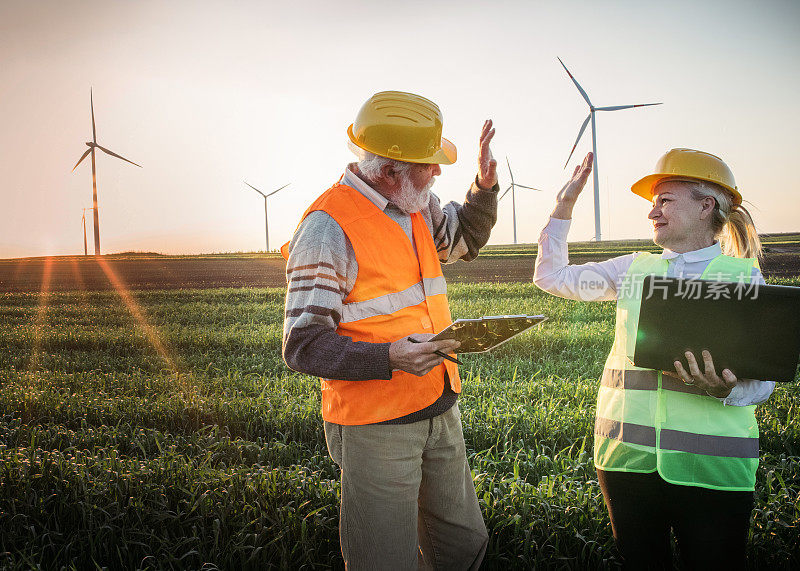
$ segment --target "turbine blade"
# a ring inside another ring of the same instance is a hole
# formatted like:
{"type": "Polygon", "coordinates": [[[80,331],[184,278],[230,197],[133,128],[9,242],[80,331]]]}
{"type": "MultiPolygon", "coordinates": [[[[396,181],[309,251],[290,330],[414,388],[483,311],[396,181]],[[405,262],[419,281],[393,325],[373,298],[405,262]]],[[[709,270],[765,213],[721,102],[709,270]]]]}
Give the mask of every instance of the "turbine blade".
{"type": "Polygon", "coordinates": [[[256,188],[245,181],[243,181],[244,183],[245,184],[266,198],[266,195],[256,188]]]}
{"type": "Polygon", "coordinates": [[[514,184],[514,182],[513,173],[511,169],[509,160],[507,156],[506,157],[507,163],[512,185],[514,184]]]}
{"type": "Polygon", "coordinates": [[[96,143],[96,130],[94,113],[93,108],[93,95],[91,87],[90,89],[90,98],[91,114],[92,122],[93,138],[93,142],[96,143]]]}
{"type": "Polygon", "coordinates": [[[519,184],[514,185],[518,188],[522,188],[531,190],[540,191],[542,190],[535,188],[519,184]]]}
{"type": "Polygon", "coordinates": [[[96,145],[97,148],[110,155],[123,160],[129,163],[139,167],[142,168],[139,164],[133,162],[99,145],[96,145]]]}
{"type": "Polygon", "coordinates": [[[503,198],[513,187],[513,185],[510,185],[500,197],[498,198],[498,202],[500,202],[503,198]]]}
{"type": "Polygon", "coordinates": [[[290,185],[292,183],[286,183],[288,184],[284,185],[276,190],[266,195],[268,197],[273,195],[290,185]]]}
{"type": "Polygon", "coordinates": [[[595,110],[608,111],[612,111],[639,107],[648,106],[659,105],[663,103],[649,103],[647,104],[641,104],[625,105],[617,106],[601,107],[595,108],[595,110]]]}
{"type": "Polygon", "coordinates": [[[577,138],[575,144],[574,144],[567,160],[564,167],[565,169],[569,161],[587,126],[587,125],[591,118],[591,112],[584,121],[581,127],[577,138]]]}
{"type": "Polygon", "coordinates": [[[581,94],[584,99],[591,108],[592,104],[587,94],[564,64],[559,58],[557,58],[581,94]]]}
{"type": "Polygon", "coordinates": [[[91,153],[93,147],[89,147],[80,158],[73,168],[72,173],[82,161],[91,153]]]}

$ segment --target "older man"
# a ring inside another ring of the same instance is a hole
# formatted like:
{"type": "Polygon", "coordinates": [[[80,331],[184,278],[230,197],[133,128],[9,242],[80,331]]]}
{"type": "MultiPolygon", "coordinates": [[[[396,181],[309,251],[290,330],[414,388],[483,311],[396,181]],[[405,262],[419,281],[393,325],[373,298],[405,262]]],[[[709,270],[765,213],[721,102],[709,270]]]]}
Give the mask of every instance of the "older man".
{"type": "Polygon", "coordinates": [[[360,160],[347,166],[341,179],[309,206],[290,243],[281,248],[287,263],[288,288],[283,341],[283,357],[292,369],[322,377],[322,410],[329,453],[341,469],[340,539],[345,565],[351,569],[410,569],[415,567],[477,569],[489,543],[467,461],[457,399],[461,389],[457,366],[440,355],[457,349],[457,341],[428,341],[451,321],[441,263],[475,258],[488,239],[496,219],[497,189],[496,163],[489,148],[494,132],[491,121],[485,122],[480,139],[479,172],[462,205],[452,201],[443,207],[430,189],[442,165],[456,161],[456,147],[441,136],[442,116],[437,105],[421,96],[402,92],[375,93],[362,107],[347,133],[360,160]]]}

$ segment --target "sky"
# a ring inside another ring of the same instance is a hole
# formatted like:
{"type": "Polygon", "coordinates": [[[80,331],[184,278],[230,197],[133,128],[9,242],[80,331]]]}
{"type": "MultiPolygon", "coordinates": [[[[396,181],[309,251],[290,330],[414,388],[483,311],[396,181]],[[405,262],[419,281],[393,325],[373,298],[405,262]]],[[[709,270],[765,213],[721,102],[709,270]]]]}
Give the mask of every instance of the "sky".
{"type": "MultiPolygon", "coordinates": [[[[478,138],[484,119],[493,118],[497,132],[493,146],[503,190],[509,183],[507,156],[517,182],[543,191],[516,191],[518,242],[535,242],[554,205],[556,194],[592,144],[588,128],[565,171],[563,167],[588,108],[556,58],[561,58],[597,106],[660,102],[664,105],[596,114],[602,239],[649,238],[648,203],[630,192],[630,185],[652,170],[659,155],[676,146],[713,152],[729,163],[761,233],[798,231],[798,150],[800,83],[800,3],[795,0],[631,2],[611,1],[514,2],[341,0],[334,2],[91,0],[1,0],[0,9],[0,258],[83,254],[82,209],[92,205],[90,160],[71,170],[91,139],[90,93],[93,89],[98,143],[139,164],[143,169],[98,152],[97,173],[101,252],[143,251],[178,254],[254,251],[265,249],[263,200],[243,180],[266,192],[291,183],[268,201],[271,250],[289,239],[307,205],[338,179],[352,156],[345,131],[368,96],[383,90],[413,91],[437,102],[444,114],[444,135],[458,147],[458,163],[444,167],[432,190],[444,201],[462,200],[477,168],[478,138]]],[[[570,240],[587,240],[595,236],[591,180],[575,211],[570,240]]],[[[512,206],[509,194],[501,203],[490,244],[512,242],[512,206]]],[[[93,238],[89,211],[86,227],[91,254],[93,238]]]]}

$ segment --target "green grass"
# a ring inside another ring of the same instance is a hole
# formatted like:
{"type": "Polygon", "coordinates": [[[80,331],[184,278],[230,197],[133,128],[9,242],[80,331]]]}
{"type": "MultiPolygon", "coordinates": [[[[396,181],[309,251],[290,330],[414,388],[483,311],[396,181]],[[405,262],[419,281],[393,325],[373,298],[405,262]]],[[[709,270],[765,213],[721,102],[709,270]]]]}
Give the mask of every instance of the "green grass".
{"type": "MultiPolygon", "coordinates": [[[[599,242],[590,241],[578,242],[570,242],[569,251],[571,256],[584,255],[592,255],[609,257],[637,251],[660,252],[662,249],[654,244],[651,239],[633,239],[629,240],[606,240],[599,242]]],[[[488,245],[481,249],[481,257],[536,256],[538,249],[537,244],[503,244],[501,245],[488,245]]],[[[797,251],[800,247],[800,233],[783,233],[779,234],[767,234],[761,235],[762,245],[767,249],[774,246],[789,247],[797,251]]]]}
{"type": "MultiPolygon", "coordinates": [[[[258,251],[225,252],[183,255],[141,251],[130,251],[105,254],[103,258],[109,260],[185,259],[197,260],[209,259],[281,259],[281,254],[277,249],[269,252],[258,251]]],[[[657,246],[649,239],[641,239],[570,242],[570,255],[595,255],[608,257],[638,251],[660,252],[661,248],[657,246]]],[[[481,249],[481,257],[498,257],[515,256],[528,257],[537,255],[538,246],[533,242],[523,244],[500,244],[488,245],[481,249]]],[[[800,248],[800,233],[761,234],[762,245],[767,249],[774,246],[788,247],[796,252],[800,248]]],[[[34,260],[44,258],[44,256],[12,259],[0,259],[0,263],[16,263],[21,259],[34,260]]],[[[58,256],[65,259],[72,258],[79,260],[86,259],[81,254],[72,256],[58,256]]]]}
{"type": "MultiPolygon", "coordinates": [[[[324,446],[317,380],[288,370],[279,358],[284,292],[275,288],[137,292],[133,294],[152,330],[140,325],[114,292],[50,294],[42,311],[38,294],[0,294],[0,568],[91,568],[292,568],[341,567],[337,532],[338,473],[324,446]],[[153,330],[164,346],[164,356],[153,348],[153,330]]],[[[612,339],[614,305],[566,301],[547,295],[526,284],[452,285],[450,299],[454,318],[507,313],[544,313],[551,318],[534,333],[524,334],[490,354],[464,356],[464,392],[460,400],[466,440],[478,495],[491,537],[486,568],[616,568],[609,523],[590,458],[597,380],[612,339]]],[[[768,403],[758,408],[762,448],[749,553],[753,566],[788,569],[800,565],[800,384],[781,385],[768,403]]],[[[780,282],[800,285],[797,278],[780,282]]]]}

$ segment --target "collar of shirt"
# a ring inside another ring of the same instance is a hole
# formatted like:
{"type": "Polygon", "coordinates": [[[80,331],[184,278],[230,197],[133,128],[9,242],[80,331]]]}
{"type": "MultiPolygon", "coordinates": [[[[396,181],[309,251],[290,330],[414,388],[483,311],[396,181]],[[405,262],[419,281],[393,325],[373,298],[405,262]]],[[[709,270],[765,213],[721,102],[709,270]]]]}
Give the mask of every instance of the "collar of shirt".
{"type": "Polygon", "coordinates": [[[366,197],[382,211],[384,211],[389,203],[388,199],[386,198],[359,177],[352,169],[354,162],[346,167],[341,183],[356,190],[366,197]]]}
{"type": "Polygon", "coordinates": [[[690,263],[710,260],[718,256],[722,253],[720,243],[717,241],[710,246],[701,249],[680,254],[667,249],[664,250],[661,256],[663,260],[673,260],[677,258],[682,257],[685,262],[690,263]]]}

